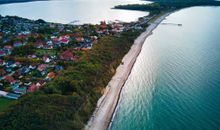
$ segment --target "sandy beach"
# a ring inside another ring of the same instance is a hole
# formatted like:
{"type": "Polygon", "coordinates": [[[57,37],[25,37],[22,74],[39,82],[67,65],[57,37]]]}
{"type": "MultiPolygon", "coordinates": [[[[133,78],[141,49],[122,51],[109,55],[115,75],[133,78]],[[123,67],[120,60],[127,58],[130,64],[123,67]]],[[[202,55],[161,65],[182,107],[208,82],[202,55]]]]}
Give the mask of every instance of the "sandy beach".
{"type": "Polygon", "coordinates": [[[152,31],[171,13],[166,13],[149,25],[145,32],[142,33],[134,42],[134,43],[129,51],[124,57],[122,60],[123,64],[119,65],[114,76],[108,84],[106,88],[106,90],[102,97],[98,101],[96,109],[93,114],[85,128],[87,130],[105,130],[108,128],[109,124],[111,121],[111,119],[119,100],[121,91],[127,79],[138,56],[147,37],[152,34],[152,31]]]}

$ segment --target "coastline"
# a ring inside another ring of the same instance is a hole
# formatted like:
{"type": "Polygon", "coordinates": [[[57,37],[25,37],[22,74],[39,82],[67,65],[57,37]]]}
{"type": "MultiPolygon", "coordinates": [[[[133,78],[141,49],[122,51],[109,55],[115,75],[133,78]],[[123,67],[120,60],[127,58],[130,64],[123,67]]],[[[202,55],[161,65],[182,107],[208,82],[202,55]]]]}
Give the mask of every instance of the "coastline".
{"type": "Polygon", "coordinates": [[[168,16],[173,12],[169,12],[164,14],[158,18],[152,23],[147,27],[146,31],[142,33],[139,37],[135,39],[134,43],[131,47],[128,53],[123,57],[122,62],[124,64],[120,64],[116,70],[116,72],[114,76],[113,76],[111,80],[106,87],[105,93],[104,93],[102,97],[98,100],[96,108],[93,114],[85,127],[86,130],[106,130],[111,122],[111,120],[117,106],[118,102],[120,98],[121,91],[126,81],[129,76],[135,62],[138,56],[142,49],[142,47],[147,37],[152,34],[152,31],[168,16]]]}

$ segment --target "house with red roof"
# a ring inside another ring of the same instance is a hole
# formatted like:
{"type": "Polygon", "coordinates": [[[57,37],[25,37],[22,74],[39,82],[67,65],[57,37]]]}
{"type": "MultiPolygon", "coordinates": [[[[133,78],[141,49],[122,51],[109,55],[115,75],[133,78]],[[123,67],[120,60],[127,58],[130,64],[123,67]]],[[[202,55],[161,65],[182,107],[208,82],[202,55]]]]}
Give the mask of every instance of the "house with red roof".
{"type": "Polygon", "coordinates": [[[61,54],[60,55],[60,59],[63,60],[74,60],[74,55],[72,51],[72,49],[71,51],[70,49],[65,51],[61,54]]]}
{"type": "Polygon", "coordinates": [[[38,90],[40,88],[34,84],[33,84],[29,85],[29,86],[27,90],[27,92],[34,92],[38,90]]]}
{"type": "Polygon", "coordinates": [[[78,42],[84,42],[84,38],[80,37],[76,37],[75,40],[78,42]]]}
{"type": "Polygon", "coordinates": [[[60,42],[64,44],[68,44],[69,42],[69,40],[67,39],[61,39],[60,42]]]}
{"type": "Polygon", "coordinates": [[[46,70],[47,66],[46,64],[40,64],[37,69],[37,70],[41,72],[45,70],[46,70]]]}
{"type": "Polygon", "coordinates": [[[4,80],[9,83],[12,84],[14,84],[16,82],[14,78],[11,76],[5,76],[4,80]]]}
{"type": "Polygon", "coordinates": [[[57,73],[51,72],[47,74],[47,78],[50,79],[55,78],[56,74],[57,73]]]}

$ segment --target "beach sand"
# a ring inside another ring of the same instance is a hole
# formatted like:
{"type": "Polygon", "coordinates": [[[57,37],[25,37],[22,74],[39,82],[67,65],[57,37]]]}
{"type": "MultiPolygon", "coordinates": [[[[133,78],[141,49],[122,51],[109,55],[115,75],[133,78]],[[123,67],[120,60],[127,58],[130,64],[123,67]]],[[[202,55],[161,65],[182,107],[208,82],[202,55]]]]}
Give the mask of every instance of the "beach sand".
{"type": "Polygon", "coordinates": [[[122,60],[123,64],[119,65],[114,76],[108,84],[106,88],[105,92],[102,97],[98,101],[96,109],[90,119],[88,123],[85,127],[86,130],[105,130],[108,128],[109,124],[111,121],[111,119],[119,100],[121,91],[127,79],[138,56],[147,37],[152,34],[152,32],[167,16],[171,13],[167,13],[163,15],[159,17],[159,18],[149,25],[145,32],[142,33],[134,42],[134,43],[129,51],[124,57],[122,60]]]}

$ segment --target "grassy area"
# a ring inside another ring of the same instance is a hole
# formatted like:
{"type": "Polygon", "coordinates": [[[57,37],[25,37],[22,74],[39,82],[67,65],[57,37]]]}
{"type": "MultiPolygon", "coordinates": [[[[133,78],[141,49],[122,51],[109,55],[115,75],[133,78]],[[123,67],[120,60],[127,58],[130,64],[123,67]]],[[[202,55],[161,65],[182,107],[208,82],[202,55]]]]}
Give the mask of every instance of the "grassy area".
{"type": "Polygon", "coordinates": [[[53,56],[51,55],[56,55],[56,50],[50,50],[40,49],[36,49],[36,53],[34,54],[38,55],[42,55],[40,56],[46,55],[53,56]]]}
{"type": "Polygon", "coordinates": [[[11,100],[4,98],[0,97],[0,112],[1,112],[7,109],[12,101],[13,100],[11,100]]]}

